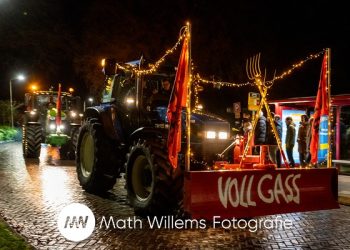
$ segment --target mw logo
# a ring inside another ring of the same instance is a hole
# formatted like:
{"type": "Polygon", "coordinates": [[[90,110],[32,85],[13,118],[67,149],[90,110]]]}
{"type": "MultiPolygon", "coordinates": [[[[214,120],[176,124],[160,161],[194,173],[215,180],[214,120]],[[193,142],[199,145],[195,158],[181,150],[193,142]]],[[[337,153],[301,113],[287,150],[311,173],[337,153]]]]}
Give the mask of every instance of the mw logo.
{"type": "Polygon", "coordinates": [[[67,216],[65,222],[64,228],[71,228],[71,229],[75,227],[75,228],[80,229],[82,227],[84,229],[85,229],[89,218],[89,216],[85,216],[85,219],[84,216],[67,216]]]}

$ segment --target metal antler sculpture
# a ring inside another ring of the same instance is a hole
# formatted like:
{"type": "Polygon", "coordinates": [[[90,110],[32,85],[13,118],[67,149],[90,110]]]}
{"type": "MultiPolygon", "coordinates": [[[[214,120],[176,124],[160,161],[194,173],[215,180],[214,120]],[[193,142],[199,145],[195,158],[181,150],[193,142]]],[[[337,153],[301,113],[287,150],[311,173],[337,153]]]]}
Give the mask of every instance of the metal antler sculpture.
{"type": "Polygon", "coordinates": [[[267,113],[268,121],[269,121],[276,139],[278,147],[281,153],[283,160],[289,169],[289,165],[285,156],[282,146],[281,139],[278,134],[270,109],[268,105],[266,96],[268,88],[270,88],[273,84],[273,79],[270,83],[268,86],[265,80],[266,76],[266,68],[263,78],[260,68],[260,58],[261,54],[259,53],[254,56],[249,58],[246,62],[246,70],[249,80],[254,81],[261,95],[261,101],[258,109],[257,114],[253,121],[252,127],[252,131],[249,135],[246,144],[243,155],[240,162],[240,168],[244,160],[249,149],[249,146],[253,136],[253,130],[254,132],[258,121],[258,117],[263,107],[265,107],[267,113]]]}

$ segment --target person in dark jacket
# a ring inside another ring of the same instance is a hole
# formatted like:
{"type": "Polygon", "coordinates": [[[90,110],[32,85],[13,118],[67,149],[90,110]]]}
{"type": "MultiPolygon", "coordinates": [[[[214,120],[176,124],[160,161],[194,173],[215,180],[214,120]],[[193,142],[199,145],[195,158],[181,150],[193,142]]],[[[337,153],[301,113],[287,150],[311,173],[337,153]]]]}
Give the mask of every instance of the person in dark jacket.
{"type": "Polygon", "coordinates": [[[285,141],[286,147],[286,151],[291,168],[295,166],[295,164],[293,156],[293,150],[295,143],[295,125],[293,122],[292,117],[287,117],[285,120],[287,128],[286,138],[285,141]]]}
{"type": "MultiPolygon", "coordinates": [[[[266,144],[266,133],[267,129],[266,118],[261,110],[260,112],[257,124],[255,129],[254,136],[254,144],[257,145],[261,145],[266,144]]],[[[259,153],[259,147],[256,147],[256,152],[259,153]]]]}
{"type": "Polygon", "coordinates": [[[312,129],[314,118],[312,117],[310,117],[309,122],[309,124],[306,137],[307,149],[308,153],[306,159],[306,163],[309,164],[310,164],[311,160],[310,146],[312,137],[312,129]]]}
{"type": "Polygon", "coordinates": [[[281,140],[282,134],[282,124],[281,119],[279,115],[275,115],[272,111],[271,114],[277,131],[277,135],[275,135],[271,126],[270,123],[267,123],[267,138],[266,142],[269,146],[270,144],[269,151],[269,155],[272,162],[277,164],[277,167],[280,168],[281,166],[281,156],[280,151],[278,147],[276,136],[278,136],[280,141],[281,140]]]}
{"type": "Polygon", "coordinates": [[[303,167],[307,165],[307,155],[309,151],[308,146],[308,135],[309,125],[308,120],[309,120],[307,115],[302,115],[301,117],[301,121],[299,126],[297,139],[298,145],[298,149],[300,162],[300,166],[303,167]]]}

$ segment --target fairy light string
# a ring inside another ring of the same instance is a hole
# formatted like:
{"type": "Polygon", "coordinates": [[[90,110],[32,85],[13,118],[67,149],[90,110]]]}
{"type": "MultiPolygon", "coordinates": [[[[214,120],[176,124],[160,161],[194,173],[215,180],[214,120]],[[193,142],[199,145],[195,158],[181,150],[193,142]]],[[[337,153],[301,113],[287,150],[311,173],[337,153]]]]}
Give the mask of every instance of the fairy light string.
{"type": "MultiPolygon", "coordinates": [[[[272,80],[268,81],[265,82],[267,88],[271,88],[272,87],[274,82],[280,80],[281,80],[290,75],[296,70],[300,68],[307,62],[311,60],[319,58],[319,57],[325,53],[324,49],[321,51],[314,54],[311,54],[304,59],[294,64],[289,68],[273,78],[272,80]]],[[[193,78],[197,81],[197,85],[200,83],[204,85],[207,84],[211,84],[216,87],[242,87],[251,85],[252,86],[256,84],[252,82],[238,83],[234,82],[218,81],[210,80],[203,78],[197,73],[193,78]]],[[[198,92],[194,91],[194,93],[195,103],[199,104],[198,92]]]]}
{"type": "Polygon", "coordinates": [[[130,71],[131,71],[137,75],[149,75],[156,72],[163,63],[168,56],[174,53],[183,40],[184,39],[189,35],[188,32],[188,28],[189,27],[185,26],[180,30],[180,35],[177,41],[173,46],[172,48],[168,49],[162,57],[155,62],[151,64],[148,64],[148,68],[144,69],[138,69],[133,67],[129,67],[118,64],[117,63],[117,67],[123,70],[130,71]]]}
{"type": "MultiPolygon", "coordinates": [[[[117,64],[117,67],[123,70],[131,72],[137,75],[149,75],[156,72],[162,64],[163,64],[167,57],[175,52],[181,43],[188,35],[188,28],[189,27],[185,26],[180,29],[180,34],[178,39],[176,43],[161,56],[156,62],[148,64],[148,67],[144,69],[139,69],[130,65],[125,65],[117,64]]],[[[200,85],[211,85],[218,88],[225,87],[233,88],[249,86],[253,86],[256,84],[253,82],[245,82],[241,83],[225,81],[210,80],[205,78],[201,77],[199,73],[191,74],[190,78],[193,83],[193,90],[195,109],[202,109],[199,99],[199,91],[200,85]]],[[[311,54],[304,59],[294,64],[289,68],[273,78],[272,80],[264,82],[268,88],[271,88],[275,81],[281,80],[290,75],[296,70],[300,68],[307,62],[314,59],[318,58],[326,52],[323,50],[315,54],[311,54]]],[[[192,66],[192,72],[194,72],[193,62],[191,62],[192,66]]]]}
{"type": "Polygon", "coordinates": [[[326,52],[323,50],[315,54],[311,54],[303,60],[299,61],[298,63],[294,64],[287,70],[283,72],[278,76],[277,76],[272,80],[280,80],[291,74],[297,69],[301,67],[308,61],[318,58],[326,52]]]}

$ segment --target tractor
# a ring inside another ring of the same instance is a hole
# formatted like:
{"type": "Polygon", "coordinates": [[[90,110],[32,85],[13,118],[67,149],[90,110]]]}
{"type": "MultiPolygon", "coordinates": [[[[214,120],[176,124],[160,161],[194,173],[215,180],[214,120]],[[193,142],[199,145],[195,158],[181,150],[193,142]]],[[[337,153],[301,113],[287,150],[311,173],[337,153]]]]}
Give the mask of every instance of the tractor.
{"type": "MultiPolygon", "coordinates": [[[[103,93],[102,102],[99,106],[89,107],[85,110],[83,123],[78,137],[76,162],[78,178],[83,189],[89,192],[104,192],[112,188],[121,173],[125,171],[126,185],[129,201],[137,214],[165,214],[176,210],[182,202],[183,182],[185,151],[179,154],[179,161],[181,166],[175,169],[168,162],[166,145],[168,134],[168,124],[166,115],[169,99],[156,98],[161,91],[162,81],[173,78],[175,71],[156,72],[146,76],[136,76],[129,71],[118,68],[115,60],[109,59],[105,61],[104,71],[106,76],[106,85],[103,93]]],[[[216,153],[221,151],[230,143],[230,123],[214,115],[201,112],[193,112],[191,116],[191,127],[193,135],[191,141],[193,150],[191,160],[194,169],[199,170],[209,169],[211,164],[216,158],[216,153]]],[[[128,68],[138,68],[141,61],[134,61],[123,65],[128,68]]],[[[185,137],[181,142],[185,145],[185,137]]],[[[184,120],[185,115],[183,111],[182,115],[184,120]]]]}
{"type": "Polygon", "coordinates": [[[47,91],[34,91],[25,94],[25,109],[23,123],[23,131],[22,140],[23,154],[25,158],[37,158],[40,156],[41,148],[41,143],[46,143],[52,146],[58,146],[59,148],[61,159],[75,159],[75,148],[77,139],[78,131],[80,127],[82,118],[80,99],[78,96],[74,96],[69,92],[53,91],[52,87],[47,91]],[[61,122],[58,123],[58,117],[61,122]]]}
{"type": "MultiPolygon", "coordinates": [[[[113,59],[107,59],[102,62],[105,78],[105,86],[100,105],[87,108],[84,114],[84,120],[79,133],[76,151],[76,169],[79,182],[83,189],[92,193],[102,193],[112,189],[117,179],[124,173],[126,184],[128,202],[134,208],[135,214],[142,216],[154,216],[175,214],[189,216],[195,219],[212,219],[217,216],[221,219],[237,217],[244,218],[273,214],[339,208],[337,201],[337,169],[330,167],[318,168],[291,169],[284,156],[284,168],[277,168],[275,164],[268,159],[270,145],[259,145],[259,155],[247,154],[250,143],[238,154],[238,158],[230,163],[226,154],[236,142],[231,139],[229,123],[215,115],[199,112],[191,106],[190,53],[189,36],[183,33],[180,38],[184,40],[172,90],[170,97],[161,98],[156,94],[164,92],[160,87],[167,78],[171,83],[175,72],[162,70],[159,66],[165,56],[142,71],[142,60],[122,64],[113,59]]],[[[260,56],[246,65],[249,79],[254,81],[262,96],[259,109],[266,108],[275,137],[277,134],[266,99],[268,87],[258,67],[260,56]]],[[[277,135],[276,140],[283,156],[282,143],[277,135]]],[[[188,26],[181,30],[190,33],[188,26]]],[[[172,53],[172,48],[165,55],[172,53]]],[[[252,124],[256,125],[257,117],[252,124]]],[[[250,134],[248,143],[252,138],[250,134]]]]}

